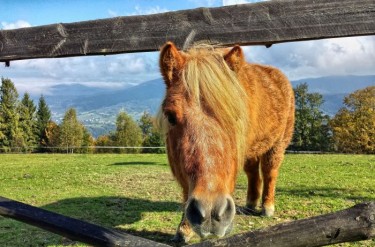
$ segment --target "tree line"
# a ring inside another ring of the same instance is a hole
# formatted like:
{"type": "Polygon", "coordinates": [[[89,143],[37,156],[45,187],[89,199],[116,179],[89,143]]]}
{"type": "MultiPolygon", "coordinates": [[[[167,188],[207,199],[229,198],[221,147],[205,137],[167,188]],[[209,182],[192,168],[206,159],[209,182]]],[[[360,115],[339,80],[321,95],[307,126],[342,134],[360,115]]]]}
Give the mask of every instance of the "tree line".
{"type": "Polygon", "coordinates": [[[295,94],[296,116],[294,136],[291,144],[289,150],[306,151],[339,152],[342,153],[354,153],[375,154],[375,86],[371,86],[354,92],[346,96],[343,101],[344,105],[332,118],[321,111],[320,108],[324,102],[322,94],[316,93],[308,93],[308,84],[304,83],[297,86],[294,90],[295,94]]]}
{"type": "MultiPolygon", "coordinates": [[[[77,118],[77,113],[74,108],[70,108],[65,112],[62,122],[58,124],[51,119],[51,112],[43,96],[39,98],[38,106],[35,106],[28,93],[24,94],[21,100],[13,83],[10,79],[2,78],[0,92],[0,152],[20,151],[25,152],[96,152],[100,153],[109,152],[125,153],[130,152],[162,152],[166,150],[151,148],[164,146],[164,140],[160,131],[155,124],[154,118],[148,113],[144,112],[140,119],[136,121],[124,111],[119,112],[116,119],[116,130],[94,139],[89,131],[77,118]]],[[[294,136],[288,150],[375,154],[375,86],[368,87],[350,94],[344,98],[344,106],[332,118],[321,111],[321,107],[324,102],[322,94],[316,93],[309,93],[307,84],[303,83],[294,88],[296,112],[296,118],[294,136]]]]}
{"type": "Polygon", "coordinates": [[[69,108],[65,113],[61,123],[58,124],[52,120],[50,110],[42,94],[36,107],[28,92],[24,94],[21,100],[18,99],[19,96],[13,82],[9,79],[2,78],[0,92],[0,152],[65,152],[69,153],[76,152],[80,153],[97,152],[117,152],[121,153],[132,152],[164,152],[164,149],[156,149],[147,147],[159,147],[164,146],[164,140],[160,132],[156,127],[154,119],[149,113],[145,112],[137,123],[125,111],[121,111],[117,117],[115,131],[111,132],[107,135],[100,136],[95,140],[85,126],[78,120],[75,108],[69,108]],[[120,149],[116,147],[133,147],[120,149]],[[142,150],[138,147],[144,147],[142,150]]]}

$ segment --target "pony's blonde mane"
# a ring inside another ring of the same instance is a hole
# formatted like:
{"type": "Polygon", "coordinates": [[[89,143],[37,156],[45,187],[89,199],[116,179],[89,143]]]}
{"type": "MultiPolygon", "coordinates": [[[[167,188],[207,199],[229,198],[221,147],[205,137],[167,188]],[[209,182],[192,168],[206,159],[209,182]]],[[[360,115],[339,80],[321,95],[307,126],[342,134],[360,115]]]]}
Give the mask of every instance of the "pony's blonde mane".
{"type": "MultiPolygon", "coordinates": [[[[183,72],[182,70],[182,81],[187,91],[189,99],[196,103],[203,109],[203,106],[209,110],[209,114],[217,120],[225,133],[229,133],[232,143],[236,145],[237,159],[238,164],[242,166],[245,153],[246,133],[249,126],[247,106],[247,95],[241,83],[238,79],[236,74],[229,68],[223,57],[223,49],[216,49],[212,46],[206,45],[198,45],[189,49],[185,54],[187,61],[183,72]]],[[[162,114],[160,111],[157,117],[161,120],[162,114]]]]}

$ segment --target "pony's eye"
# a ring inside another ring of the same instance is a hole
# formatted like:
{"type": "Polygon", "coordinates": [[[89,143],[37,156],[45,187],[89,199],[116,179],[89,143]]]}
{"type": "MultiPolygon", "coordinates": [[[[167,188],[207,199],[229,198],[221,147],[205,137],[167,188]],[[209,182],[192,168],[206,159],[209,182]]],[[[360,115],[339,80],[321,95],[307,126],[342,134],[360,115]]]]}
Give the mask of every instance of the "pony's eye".
{"type": "Polygon", "coordinates": [[[167,113],[166,116],[168,120],[169,123],[173,126],[175,126],[177,123],[176,115],[172,113],[167,113]]]}

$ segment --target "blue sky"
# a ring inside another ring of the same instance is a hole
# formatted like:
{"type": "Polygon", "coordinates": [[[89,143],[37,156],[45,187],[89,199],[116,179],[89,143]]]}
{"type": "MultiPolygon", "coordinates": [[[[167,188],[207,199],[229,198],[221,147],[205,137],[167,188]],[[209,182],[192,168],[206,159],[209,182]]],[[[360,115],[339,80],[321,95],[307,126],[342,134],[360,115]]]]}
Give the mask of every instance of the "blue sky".
{"type": "Polygon", "coordinates": [[[205,6],[209,7],[222,6],[222,1],[206,0],[208,1],[181,1],[165,0],[161,1],[151,0],[93,0],[91,1],[69,0],[2,0],[0,2],[1,17],[1,21],[5,21],[9,23],[14,23],[21,19],[26,21],[35,26],[55,23],[60,22],[72,22],[96,19],[103,18],[107,18],[120,15],[122,16],[138,14],[149,14],[161,12],[193,8],[205,6]]]}
{"type": "MultiPolygon", "coordinates": [[[[32,94],[47,94],[50,87],[57,84],[65,84],[80,83],[88,86],[103,87],[123,87],[140,83],[160,77],[158,66],[158,52],[139,53],[105,56],[83,57],[13,61],[10,68],[0,67],[0,76],[12,79],[21,94],[26,91],[32,94]]],[[[375,36],[368,36],[288,43],[275,45],[268,49],[260,46],[243,47],[248,61],[258,63],[270,64],[280,68],[291,80],[295,79],[333,75],[364,75],[375,74],[375,36]]],[[[258,2],[263,0],[196,0],[178,1],[166,0],[162,1],[150,0],[106,0],[88,0],[84,1],[80,0],[0,0],[0,29],[10,29],[42,25],[63,22],[72,22],[131,15],[152,14],[169,11],[201,7],[216,7],[225,5],[258,2]]]]}

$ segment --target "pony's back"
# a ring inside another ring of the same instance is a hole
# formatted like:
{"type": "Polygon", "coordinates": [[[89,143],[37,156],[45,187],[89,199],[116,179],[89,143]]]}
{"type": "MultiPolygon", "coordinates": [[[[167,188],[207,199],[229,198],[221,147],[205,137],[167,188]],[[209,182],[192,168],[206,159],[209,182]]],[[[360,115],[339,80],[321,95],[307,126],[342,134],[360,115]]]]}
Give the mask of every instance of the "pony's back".
{"type": "Polygon", "coordinates": [[[246,63],[243,67],[237,74],[239,79],[243,84],[248,96],[247,113],[248,111],[250,128],[248,129],[247,140],[247,157],[256,157],[265,153],[278,142],[285,143],[281,146],[285,149],[291,140],[294,127],[294,95],[292,87],[288,79],[281,71],[274,67],[255,64],[250,64],[246,63]]]}

